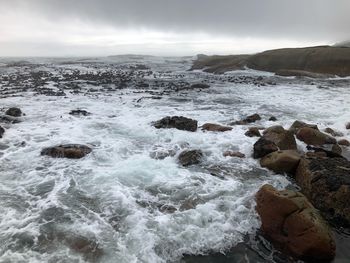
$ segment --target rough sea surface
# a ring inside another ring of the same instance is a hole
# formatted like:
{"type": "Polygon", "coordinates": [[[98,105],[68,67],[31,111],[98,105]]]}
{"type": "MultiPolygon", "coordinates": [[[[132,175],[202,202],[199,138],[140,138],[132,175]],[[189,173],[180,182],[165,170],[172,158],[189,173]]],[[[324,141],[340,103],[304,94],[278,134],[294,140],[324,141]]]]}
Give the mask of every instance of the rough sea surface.
{"type": "MultiPolygon", "coordinates": [[[[275,174],[260,167],[258,161],[251,158],[253,145],[257,139],[246,137],[247,125],[234,126],[232,131],[221,133],[197,131],[193,133],[174,129],[155,129],[150,123],[166,116],[184,116],[198,120],[199,126],[207,122],[227,124],[258,112],[263,119],[249,126],[267,127],[278,124],[288,128],[296,119],[317,124],[320,128],[331,127],[344,133],[344,138],[350,138],[350,130],[345,130],[345,123],[350,121],[350,79],[315,80],[306,78],[281,78],[269,73],[249,70],[213,75],[198,71],[189,72],[193,58],[168,58],[137,56],[116,56],[107,58],[65,59],[0,59],[0,87],[1,117],[8,107],[20,107],[25,114],[19,123],[7,123],[2,117],[0,125],[7,130],[0,142],[0,262],[109,262],[151,262],[294,262],[285,256],[280,254],[257,232],[260,222],[256,212],[254,196],[259,187],[268,183],[280,188],[297,187],[284,176],[275,174]],[[67,143],[79,143],[92,147],[92,153],[80,160],[58,159],[39,155],[42,148],[67,143]],[[183,167],[176,161],[181,149],[201,149],[204,153],[203,162],[198,165],[183,167]],[[243,159],[222,156],[226,150],[240,151],[248,157],[243,159]],[[87,116],[72,116],[69,111],[82,108],[92,114],[87,116]],[[201,89],[190,87],[198,82],[208,84],[211,88],[201,89]],[[267,120],[272,116],[277,117],[276,123],[267,120]],[[168,151],[176,155],[166,157],[168,151]]],[[[350,239],[345,229],[336,230],[338,246],[336,263],[349,262],[350,239]]]]}

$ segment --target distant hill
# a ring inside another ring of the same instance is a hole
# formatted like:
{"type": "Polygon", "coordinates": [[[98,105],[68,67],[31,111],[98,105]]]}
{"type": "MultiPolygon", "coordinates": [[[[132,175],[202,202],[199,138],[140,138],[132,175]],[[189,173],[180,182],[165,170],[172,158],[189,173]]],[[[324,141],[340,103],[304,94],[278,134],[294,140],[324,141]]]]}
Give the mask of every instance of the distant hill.
{"type": "Polygon", "coordinates": [[[298,73],[306,72],[342,76],[350,76],[350,48],[339,46],[316,46],[318,47],[294,48],[290,48],[271,50],[252,55],[211,56],[205,56],[201,55],[194,63],[192,69],[202,69],[207,72],[217,73],[220,74],[230,70],[243,69],[246,67],[253,69],[278,73],[283,70],[285,75],[287,71],[298,73]]]}

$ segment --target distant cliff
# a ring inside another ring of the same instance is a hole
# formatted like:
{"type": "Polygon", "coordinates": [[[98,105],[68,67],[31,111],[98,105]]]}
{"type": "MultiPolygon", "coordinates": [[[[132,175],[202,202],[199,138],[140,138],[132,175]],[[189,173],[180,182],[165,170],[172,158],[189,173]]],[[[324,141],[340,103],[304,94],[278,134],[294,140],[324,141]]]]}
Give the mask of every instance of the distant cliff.
{"type": "Polygon", "coordinates": [[[246,67],[253,69],[278,73],[280,71],[287,72],[288,70],[291,72],[307,72],[332,75],[345,76],[350,76],[350,48],[346,47],[326,46],[317,46],[319,47],[295,48],[291,48],[271,50],[252,55],[211,56],[200,55],[193,65],[192,69],[202,69],[207,72],[218,73],[218,74],[237,69],[243,69],[246,67]]]}

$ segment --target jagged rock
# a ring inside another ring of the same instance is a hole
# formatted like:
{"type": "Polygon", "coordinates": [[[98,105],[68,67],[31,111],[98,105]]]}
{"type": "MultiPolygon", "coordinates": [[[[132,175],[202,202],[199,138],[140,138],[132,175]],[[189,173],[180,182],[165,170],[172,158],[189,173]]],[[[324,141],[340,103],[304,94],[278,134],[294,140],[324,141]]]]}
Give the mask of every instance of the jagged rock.
{"type": "Polygon", "coordinates": [[[181,152],[179,156],[178,157],[179,162],[184,166],[187,166],[196,164],[200,163],[201,160],[203,156],[203,154],[201,150],[186,150],[182,152],[181,152]]]}
{"type": "Polygon", "coordinates": [[[296,142],[293,133],[287,130],[286,130],[281,126],[273,126],[271,127],[266,129],[263,133],[263,137],[270,141],[274,142],[280,150],[296,150],[297,148],[296,142]]]}
{"type": "Polygon", "coordinates": [[[218,124],[208,123],[204,123],[206,124],[202,125],[202,130],[218,132],[223,132],[232,130],[232,127],[224,126],[218,124]]]}
{"type": "Polygon", "coordinates": [[[344,146],[350,146],[350,142],[349,141],[345,139],[342,139],[338,141],[338,144],[344,146]]]}
{"type": "Polygon", "coordinates": [[[261,137],[254,145],[253,159],[254,157],[255,159],[263,157],[268,154],[275,151],[278,151],[278,149],[277,145],[273,142],[263,137],[261,137]]]}
{"type": "Polygon", "coordinates": [[[10,108],[5,112],[6,115],[14,117],[18,117],[22,116],[22,112],[20,108],[14,107],[10,108]]]}
{"type": "Polygon", "coordinates": [[[331,128],[328,127],[324,129],[324,132],[329,134],[333,136],[334,137],[339,137],[343,136],[343,133],[342,133],[338,131],[336,131],[331,128]]]}
{"type": "Polygon", "coordinates": [[[184,130],[194,132],[197,130],[197,126],[198,122],[195,120],[188,118],[180,116],[169,116],[157,121],[153,124],[154,127],[158,129],[163,128],[175,128],[180,130],[184,130]]]}
{"type": "Polygon", "coordinates": [[[249,127],[248,131],[245,134],[245,136],[252,137],[261,137],[261,135],[259,129],[256,127],[249,127]]]}
{"type": "Polygon", "coordinates": [[[293,150],[285,150],[283,151],[276,151],[269,154],[263,157],[260,161],[261,166],[273,171],[276,173],[285,173],[289,174],[294,175],[299,163],[300,159],[301,159],[300,155],[297,151],[293,150]]]}
{"type": "Polygon", "coordinates": [[[263,233],[277,248],[281,248],[283,252],[288,252],[292,255],[302,260],[314,262],[321,262],[330,261],[334,258],[336,249],[334,239],[331,231],[329,227],[318,212],[307,199],[304,195],[298,192],[289,190],[278,191],[272,185],[265,185],[260,188],[256,195],[256,200],[257,204],[256,209],[261,219],[262,224],[261,229],[263,233]]]}
{"type": "Polygon", "coordinates": [[[90,153],[93,150],[89,147],[84,145],[74,144],[67,144],[65,145],[60,145],[46,148],[41,151],[41,155],[47,155],[56,158],[63,158],[78,159],[83,157],[90,153]]]}
{"type": "Polygon", "coordinates": [[[303,193],[307,196],[314,205],[318,209],[329,219],[335,223],[342,226],[350,226],[350,162],[343,158],[302,158],[299,164],[295,177],[298,184],[301,188],[303,193]]]}
{"type": "Polygon", "coordinates": [[[312,128],[305,127],[299,129],[296,135],[297,138],[302,141],[309,145],[320,146],[327,144],[335,144],[337,143],[336,139],[328,135],[317,130],[312,128]]]}
{"type": "Polygon", "coordinates": [[[245,154],[244,154],[240,152],[229,151],[225,151],[223,154],[224,157],[232,157],[245,158],[245,154]]]}
{"type": "Polygon", "coordinates": [[[296,120],[291,126],[288,130],[295,134],[296,134],[299,129],[302,128],[306,127],[318,130],[318,126],[314,124],[308,124],[304,122],[296,120]]]}
{"type": "Polygon", "coordinates": [[[84,110],[76,109],[78,110],[73,110],[69,112],[70,115],[79,116],[87,116],[91,115],[91,113],[85,110],[84,110]]]}

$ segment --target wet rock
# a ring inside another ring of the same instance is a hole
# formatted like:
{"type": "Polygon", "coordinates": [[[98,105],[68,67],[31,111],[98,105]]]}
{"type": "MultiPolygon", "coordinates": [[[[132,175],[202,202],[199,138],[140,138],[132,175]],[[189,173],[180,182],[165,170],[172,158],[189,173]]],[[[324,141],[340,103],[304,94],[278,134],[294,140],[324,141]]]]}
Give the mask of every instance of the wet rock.
{"type": "Polygon", "coordinates": [[[295,176],[297,184],[301,187],[302,191],[314,205],[318,209],[330,220],[338,226],[350,226],[350,162],[343,158],[302,158],[300,162],[295,176]]]}
{"type": "Polygon", "coordinates": [[[328,135],[317,130],[312,128],[305,127],[299,129],[296,135],[297,138],[305,143],[309,145],[320,146],[327,144],[335,144],[337,143],[336,139],[328,135]]]}
{"type": "Polygon", "coordinates": [[[171,214],[177,211],[177,208],[171,205],[162,205],[160,206],[159,207],[159,211],[163,213],[170,214],[171,214]]]}
{"type": "Polygon", "coordinates": [[[278,151],[278,149],[277,145],[273,142],[263,137],[261,137],[254,145],[254,147],[253,158],[258,159],[256,158],[261,158],[270,153],[276,151],[278,151]]]}
{"type": "Polygon", "coordinates": [[[179,154],[178,159],[181,165],[186,166],[192,165],[200,163],[201,160],[203,156],[203,154],[201,150],[186,150],[182,152],[179,154]]]}
{"type": "Polygon", "coordinates": [[[188,199],[184,200],[180,206],[179,210],[182,211],[193,209],[195,209],[198,204],[204,203],[204,199],[203,201],[200,197],[196,196],[193,196],[195,197],[186,198],[188,199]]]}
{"type": "Polygon", "coordinates": [[[342,133],[338,131],[336,131],[331,128],[328,127],[324,129],[324,132],[329,134],[333,136],[334,137],[339,137],[343,136],[343,133],[342,133]]]}
{"type": "Polygon", "coordinates": [[[265,185],[260,188],[256,195],[256,200],[257,204],[256,209],[262,221],[261,229],[266,237],[278,248],[300,259],[307,261],[318,262],[331,261],[335,255],[335,242],[333,236],[329,227],[318,212],[307,199],[304,195],[298,192],[287,190],[279,191],[270,185],[265,185]]]}
{"type": "Polygon", "coordinates": [[[306,152],[305,155],[306,158],[325,158],[327,157],[327,153],[319,151],[320,152],[314,151],[316,152],[306,152]]]}
{"type": "Polygon", "coordinates": [[[192,84],[190,87],[190,89],[206,89],[210,87],[209,85],[202,83],[194,83],[196,84],[192,84]]]}
{"type": "Polygon", "coordinates": [[[263,157],[260,161],[261,166],[273,171],[276,173],[285,173],[293,175],[295,174],[297,168],[301,158],[299,153],[297,151],[293,150],[286,150],[282,151],[276,151],[269,154],[263,157]]]}
{"type": "Polygon", "coordinates": [[[271,116],[269,119],[269,121],[277,121],[277,118],[275,116],[271,116]]]}
{"type": "Polygon", "coordinates": [[[232,157],[245,158],[245,154],[244,154],[240,152],[229,151],[225,151],[223,154],[224,157],[232,157]]]}
{"type": "Polygon", "coordinates": [[[184,130],[194,132],[197,130],[198,122],[195,120],[188,118],[180,116],[168,116],[164,118],[153,123],[153,126],[158,129],[163,128],[175,128],[180,130],[184,130]]]}
{"type": "Polygon", "coordinates": [[[344,146],[350,146],[350,142],[349,141],[345,139],[342,139],[338,141],[338,144],[344,146]]]}
{"type": "Polygon", "coordinates": [[[288,130],[295,134],[296,134],[299,129],[302,128],[306,127],[318,130],[318,129],[317,125],[313,124],[309,124],[301,121],[296,120],[291,126],[288,130]]]}
{"type": "Polygon", "coordinates": [[[63,158],[78,159],[83,157],[90,153],[91,153],[92,149],[89,147],[84,145],[74,144],[69,144],[65,145],[60,145],[46,148],[41,151],[41,155],[47,155],[56,158],[63,158]]]}
{"type": "Polygon", "coordinates": [[[263,137],[272,142],[275,143],[280,150],[296,150],[297,148],[296,141],[292,132],[286,130],[281,126],[274,126],[267,128],[263,133],[263,137]]]}
{"type": "Polygon", "coordinates": [[[245,136],[250,137],[261,137],[261,135],[259,129],[256,127],[249,127],[248,131],[245,134],[245,136]]]}
{"type": "Polygon", "coordinates": [[[46,221],[53,221],[57,223],[60,222],[66,222],[71,221],[71,218],[69,216],[65,215],[64,209],[59,207],[50,207],[42,212],[41,214],[41,218],[46,221]]]}
{"type": "Polygon", "coordinates": [[[261,120],[261,119],[260,115],[256,113],[256,114],[251,115],[242,120],[233,122],[233,123],[230,124],[232,125],[245,125],[251,123],[253,123],[259,120],[261,120]]]}
{"type": "Polygon", "coordinates": [[[87,116],[91,115],[91,113],[85,110],[75,109],[77,110],[73,110],[69,112],[70,115],[77,116],[87,116]]]}
{"type": "Polygon", "coordinates": [[[350,122],[345,125],[346,129],[350,129],[350,122]]]}
{"type": "Polygon", "coordinates": [[[232,130],[232,127],[224,126],[217,124],[209,123],[205,123],[202,127],[201,126],[202,130],[209,131],[219,132],[223,132],[232,130]]]}
{"type": "Polygon", "coordinates": [[[308,145],[307,148],[308,150],[312,150],[317,153],[321,153],[319,152],[325,153],[327,157],[333,158],[336,157],[341,157],[342,159],[342,151],[341,147],[337,144],[327,144],[325,145],[316,147],[308,145]]]}
{"type": "Polygon", "coordinates": [[[5,132],[5,129],[4,128],[0,126],[0,138],[2,138],[5,132]]]}
{"type": "Polygon", "coordinates": [[[5,112],[6,115],[14,117],[18,117],[22,116],[22,112],[20,108],[14,107],[10,108],[5,112]]]}
{"type": "Polygon", "coordinates": [[[0,122],[6,123],[10,123],[14,124],[22,122],[21,121],[21,119],[20,118],[7,115],[2,115],[4,116],[0,116],[0,122]]]}

